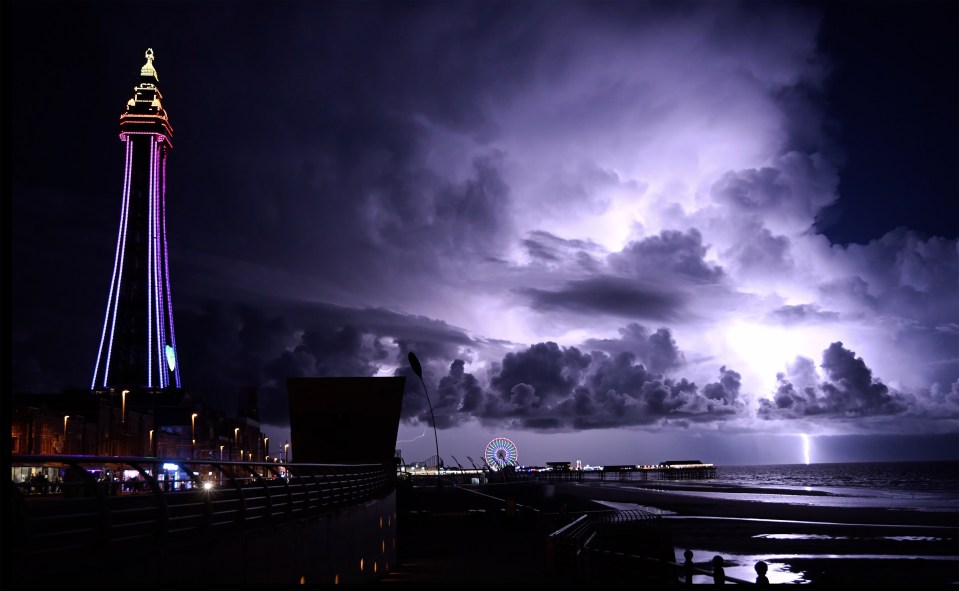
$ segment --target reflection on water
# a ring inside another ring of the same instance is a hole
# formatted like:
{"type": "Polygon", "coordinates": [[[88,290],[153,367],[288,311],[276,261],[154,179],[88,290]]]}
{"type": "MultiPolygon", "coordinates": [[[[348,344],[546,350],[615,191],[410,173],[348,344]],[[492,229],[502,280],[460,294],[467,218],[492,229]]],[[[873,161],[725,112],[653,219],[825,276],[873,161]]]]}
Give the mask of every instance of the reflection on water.
{"type": "MultiPolygon", "coordinates": [[[[700,568],[711,570],[709,563],[713,556],[722,556],[724,560],[724,571],[727,577],[732,577],[749,581],[754,581],[756,577],[755,564],[762,559],[769,567],[766,576],[771,584],[784,583],[809,583],[803,571],[792,572],[789,560],[907,560],[956,561],[956,556],[927,555],[921,556],[906,556],[895,554],[845,554],[841,555],[829,554],[760,554],[744,555],[704,549],[691,549],[694,555],[692,560],[700,568]]],[[[693,583],[698,584],[713,584],[712,577],[707,575],[694,575],[693,583]]],[[[683,554],[686,549],[676,547],[675,552],[675,561],[679,564],[686,562],[683,554]]]]}
{"type": "Polygon", "coordinates": [[[843,540],[850,539],[846,536],[836,536],[813,534],[759,534],[752,537],[756,538],[786,540],[843,540]]]}
{"type": "MultiPolygon", "coordinates": [[[[766,562],[768,568],[766,576],[770,584],[803,583],[810,583],[804,576],[804,571],[792,572],[789,565],[782,561],[782,557],[762,555],[739,555],[719,552],[710,550],[692,549],[694,562],[698,567],[708,570],[712,569],[708,564],[713,556],[720,555],[724,558],[724,571],[727,577],[731,577],[748,581],[755,581],[756,577],[755,564],[760,560],[766,562]]],[[[712,576],[698,574],[693,577],[693,584],[713,584],[712,576]]],[[[685,549],[675,548],[676,563],[682,564],[686,561],[684,555],[685,549]]]]}
{"type": "Polygon", "coordinates": [[[852,539],[859,540],[881,540],[904,541],[923,541],[940,542],[952,538],[945,538],[933,536],[893,536],[863,537],[835,536],[816,534],[791,534],[780,533],[776,534],[760,534],[752,537],[755,538],[785,540],[848,540],[852,539]]]}

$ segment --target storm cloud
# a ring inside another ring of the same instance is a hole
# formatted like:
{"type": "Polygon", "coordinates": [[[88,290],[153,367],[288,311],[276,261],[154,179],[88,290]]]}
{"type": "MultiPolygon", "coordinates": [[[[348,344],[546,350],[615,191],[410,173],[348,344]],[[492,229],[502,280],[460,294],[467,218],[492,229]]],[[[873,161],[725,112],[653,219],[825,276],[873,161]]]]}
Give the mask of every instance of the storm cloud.
{"type": "Polygon", "coordinates": [[[899,414],[907,411],[909,399],[902,394],[892,391],[879,380],[873,377],[872,371],[861,357],[856,357],[854,352],[843,347],[842,342],[834,342],[824,351],[821,366],[825,377],[819,382],[812,361],[805,358],[798,358],[788,374],[778,374],[779,386],[771,403],[768,399],[761,399],[758,415],[765,418],[780,417],[822,416],[828,418],[852,418],[899,414]],[[797,388],[790,379],[797,382],[797,388]]]}
{"type": "MultiPolygon", "coordinates": [[[[903,42],[893,55],[875,53],[877,31],[836,25],[859,22],[857,8],[839,4],[704,2],[293,3],[278,6],[188,4],[173,12],[148,3],[59,5],[55,12],[17,2],[12,63],[12,381],[18,391],[46,391],[87,384],[100,334],[121,199],[122,151],[115,124],[142,61],[147,21],[164,101],[176,131],[167,174],[167,225],[180,365],[187,390],[232,412],[239,387],[258,387],[263,421],[288,426],[285,379],[292,376],[406,375],[401,431],[432,423],[425,389],[406,364],[409,351],[419,356],[438,428],[536,433],[628,428],[665,434],[733,426],[741,432],[778,434],[783,423],[868,430],[884,419],[886,432],[959,429],[959,243],[954,221],[955,174],[946,185],[926,182],[955,161],[956,143],[934,142],[922,153],[903,137],[939,138],[955,126],[956,91],[942,72],[955,72],[956,36],[931,41],[937,61],[921,60],[917,44],[903,42]],[[57,69],[58,85],[73,89],[74,131],[65,135],[48,113],[62,110],[61,94],[34,92],[64,55],[80,56],[85,67],[57,69]],[[861,88],[849,117],[835,90],[867,72],[890,86],[861,88]],[[835,54],[837,39],[857,38],[856,54],[835,54]],[[934,89],[930,105],[907,103],[921,88],[934,89]],[[897,137],[896,129],[920,118],[928,124],[897,137]],[[893,205],[902,222],[876,222],[893,205]],[[893,97],[892,110],[860,116],[893,97]],[[897,166],[871,165],[881,151],[897,166]]],[[[928,12],[929,22],[956,22],[949,3],[922,3],[894,20],[928,12]]],[[[905,37],[923,30],[904,23],[896,33],[905,37]]]]}

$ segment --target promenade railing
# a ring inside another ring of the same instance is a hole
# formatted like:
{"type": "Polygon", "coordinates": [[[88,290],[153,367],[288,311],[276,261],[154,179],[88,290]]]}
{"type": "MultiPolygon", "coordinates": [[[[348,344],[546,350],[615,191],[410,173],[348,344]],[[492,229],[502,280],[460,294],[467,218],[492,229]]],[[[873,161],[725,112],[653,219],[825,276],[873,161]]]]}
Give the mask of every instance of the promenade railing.
{"type": "Polygon", "coordinates": [[[92,547],[108,548],[143,542],[159,543],[203,535],[226,535],[233,532],[321,514],[381,498],[395,490],[396,477],[394,464],[299,464],[198,460],[167,458],[20,455],[11,457],[14,469],[26,467],[39,473],[56,473],[61,477],[9,483],[12,523],[20,551],[33,555],[92,547]]]}
{"type": "Polygon", "coordinates": [[[687,550],[684,565],[664,557],[664,551],[675,552],[667,531],[658,515],[639,510],[586,513],[551,534],[547,540],[549,563],[553,571],[568,575],[583,583],[620,584],[635,584],[640,581],[665,586],[692,584],[695,575],[712,578],[714,583],[754,584],[753,582],[724,575],[722,557],[713,558],[713,568],[709,570],[695,566],[692,561],[693,553],[687,550]]]}

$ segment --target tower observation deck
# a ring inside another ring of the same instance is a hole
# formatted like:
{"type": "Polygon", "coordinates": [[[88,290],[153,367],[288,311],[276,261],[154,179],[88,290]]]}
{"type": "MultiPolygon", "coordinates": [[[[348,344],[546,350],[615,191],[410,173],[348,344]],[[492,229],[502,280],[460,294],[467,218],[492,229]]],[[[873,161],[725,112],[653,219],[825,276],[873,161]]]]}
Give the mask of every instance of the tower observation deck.
{"type": "Polygon", "coordinates": [[[126,144],[120,221],[112,276],[91,389],[130,387],[135,388],[180,388],[180,377],[175,336],[169,276],[165,217],[166,159],[172,147],[172,127],[162,103],[152,49],[148,49],[133,96],[120,116],[120,139],[126,144]]]}

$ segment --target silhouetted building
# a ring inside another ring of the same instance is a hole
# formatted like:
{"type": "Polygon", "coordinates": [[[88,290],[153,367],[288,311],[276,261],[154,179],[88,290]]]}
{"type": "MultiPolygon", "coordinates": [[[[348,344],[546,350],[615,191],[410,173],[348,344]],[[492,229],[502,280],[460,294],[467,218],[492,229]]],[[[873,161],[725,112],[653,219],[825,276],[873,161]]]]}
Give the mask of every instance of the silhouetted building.
{"type": "Polygon", "coordinates": [[[237,417],[250,419],[259,422],[257,389],[253,387],[240,388],[239,399],[237,413],[237,417]]]}
{"type": "Polygon", "coordinates": [[[297,462],[314,463],[394,463],[396,455],[395,447],[405,382],[405,377],[347,377],[343,378],[324,377],[320,378],[288,378],[292,446],[297,462]]]}

